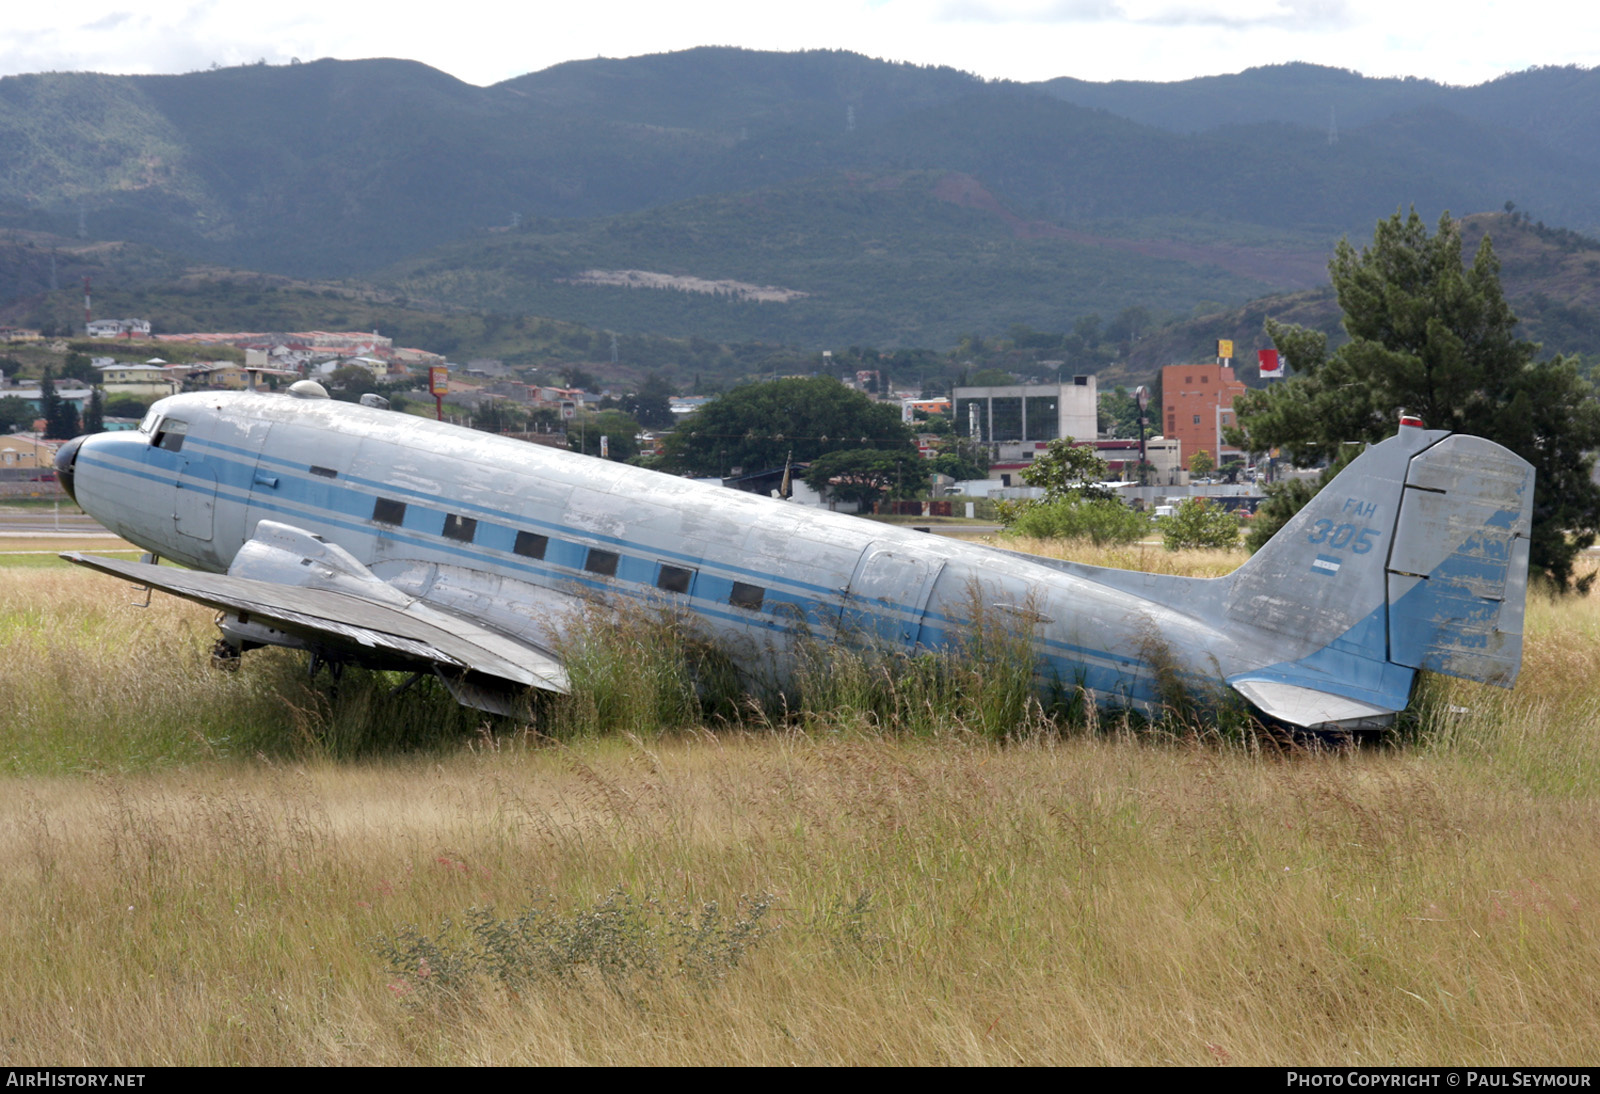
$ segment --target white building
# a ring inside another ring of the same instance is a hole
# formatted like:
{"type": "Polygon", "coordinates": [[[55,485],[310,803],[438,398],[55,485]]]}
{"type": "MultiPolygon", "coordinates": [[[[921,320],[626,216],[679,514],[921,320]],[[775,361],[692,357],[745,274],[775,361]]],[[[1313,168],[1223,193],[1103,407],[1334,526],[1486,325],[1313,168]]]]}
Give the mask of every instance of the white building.
{"type": "Polygon", "coordinates": [[[1096,377],[1084,374],[1058,384],[954,388],[954,428],[962,437],[979,440],[990,447],[991,459],[997,462],[1029,458],[1039,445],[1065,436],[1092,443],[1098,435],[1098,395],[1096,377]]]}
{"type": "Polygon", "coordinates": [[[86,324],[86,336],[93,338],[105,338],[132,337],[149,338],[151,331],[150,321],[146,319],[130,318],[126,319],[112,319],[92,320],[86,324]]]}
{"type": "Polygon", "coordinates": [[[97,366],[100,373],[100,384],[108,398],[125,396],[143,400],[155,400],[180,391],[181,382],[170,375],[168,370],[160,365],[144,364],[114,364],[97,366]]]}

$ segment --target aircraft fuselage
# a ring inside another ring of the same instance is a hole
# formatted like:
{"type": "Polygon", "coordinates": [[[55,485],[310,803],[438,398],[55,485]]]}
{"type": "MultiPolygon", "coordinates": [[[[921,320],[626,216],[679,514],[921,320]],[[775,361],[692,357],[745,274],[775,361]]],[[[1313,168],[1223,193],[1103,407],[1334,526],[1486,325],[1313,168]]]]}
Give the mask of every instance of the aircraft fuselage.
{"type": "MultiPolygon", "coordinates": [[[[969,634],[976,616],[1030,638],[1041,688],[1084,689],[1102,702],[1151,709],[1178,686],[1214,695],[1230,685],[1263,710],[1298,724],[1365,724],[1404,707],[1418,666],[1510,684],[1518,664],[1531,471],[1516,457],[1487,441],[1411,429],[1373,449],[1302,513],[1262,552],[1227,579],[1185,579],[1057,562],[910,531],[396,413],[314,398],[237,393],[174,396],[156,404],[138,432],[89,436],[63,459],[79,503],[110,529],[152,552],[204,572],[270,579],[270,588],[298,588],[312,558],[265,548],[297,529],[348,551],[372,600],[416,602],[548,650],[556,646],[573,607],[603,601],[687,614],[756,680],[781,686],[792,669],[798,640],[837,641],[907,652],[953,646],[969,634]],[[1386,561],[1397,546],[1416,556],[1399,570],[1386,561]],[[1410,636],[1411,653],[1392,654],[1393,635],[1410,636]],[[1448,493],[1449,511],[1429,509],[1448,493]],[[263,568],[256,554],[281,560],[263,568]]],[[[203,602],[229,606],[231,597],[173,590],[203,602]]]]}

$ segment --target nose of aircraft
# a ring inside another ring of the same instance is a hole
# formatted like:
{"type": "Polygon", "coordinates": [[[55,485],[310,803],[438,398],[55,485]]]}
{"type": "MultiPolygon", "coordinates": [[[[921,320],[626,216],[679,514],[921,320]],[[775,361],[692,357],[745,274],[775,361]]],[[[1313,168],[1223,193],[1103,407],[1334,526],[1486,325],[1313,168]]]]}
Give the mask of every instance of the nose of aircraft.
{"type": "Polygon", "coordinates": [[[74,475],[74,465],[80,447],[85,439],[85,435],[74,438],[62,445],[55,454],[54,465],[58,480],[67,494],[76,502],[74,475]]]}

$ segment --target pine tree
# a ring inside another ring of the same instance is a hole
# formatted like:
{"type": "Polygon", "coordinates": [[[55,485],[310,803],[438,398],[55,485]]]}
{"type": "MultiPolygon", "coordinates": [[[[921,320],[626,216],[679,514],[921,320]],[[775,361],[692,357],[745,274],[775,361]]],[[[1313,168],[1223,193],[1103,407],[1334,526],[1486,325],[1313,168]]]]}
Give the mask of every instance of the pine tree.
{"type": "Polygon", "coordinates": [[[65,440],[77,435],[78,419],[76,409],[56,392],[52,371],[47,367],[43,373],[41,384],[40,416],[45,420],[44,435],[47,439],[65,440]]]}
{"type": "Polygon", "coordinates": [[[39,411],[39,416],[44,420],[46,428],[45,433],[49,434],[53,418],[61,401],[55,390],[52,370],[47,366],[43,371],[40,384],[41,396],[39,411]]]}
{"type": "Polygon", "coordinates": [[[99,388],[94,388],[82,416],[82,432],[86,434],[98,433],[104,431],[104,411],[101,393],[99,388]]]}
{"type": "Polygon", "coordinates": [[[1574,562],[1600,531],[1600,490],[1590,478],[1600,440],[1600,406],[1572,360],[1536,361],[1539,346],[1514,335],[1517,318],[1502,297],[1498,261],[1486,236],[1469,267],[1463,265],[1460,227],[1446,213],[1432,237],[1415,211],[1378,222],[1372,246],[1358,251],[1344,239],[1329,265],[1349,341],[1330,354],[1322,332],[1268,321],[1267,331],[1295,374],[1292,380],[1235,400],[1240,426],[1230,440],[1255,452],[1282,446],[1297,463],[1336,461],[1348,444],[1379,441],[1395,432],[1400,412],[1421,416],[1427,426],[1477,435],[1500,443],[1532,463],[1537,472],[1529,562],[1559,589],[1586,592],[1594,576],[1574,580],[1574,562]]]}

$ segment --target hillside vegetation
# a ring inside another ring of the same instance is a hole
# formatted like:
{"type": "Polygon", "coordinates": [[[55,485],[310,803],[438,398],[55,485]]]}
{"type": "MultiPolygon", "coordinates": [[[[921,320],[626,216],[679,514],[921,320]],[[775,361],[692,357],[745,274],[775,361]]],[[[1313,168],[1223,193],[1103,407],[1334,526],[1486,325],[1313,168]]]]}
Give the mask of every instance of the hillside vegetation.
{"type": "MultiPolygon", "coordinates": [[[[1518,335],[1541,344],[1544,356],[1567,354],[1592,359],[1600,355],[1600,241],[1566,229],[1551,228],[1518,212],[1476,214],[1462,219],[1463,254],[1469,261],[1486,235],[1499,261],[1505,298],[1519,318],[1518,335]]],[[[1202,315],[1168,325],[1141,341],[1104,379],[1129,379],[1137,383],[1165,364],[1183,360],[1203,360],[1213,355],[1217,338],[1233,338],[1240,377],[1253,383],[1256,370],[1255,350],[1271,346],[1262,326],[1268,317],[1326,332],[1334,348],[1345,340],[1339,309],[1331,286],[1294,294],[1280,294],[1254,300],[1240,307],[1202,315]]],[[[1367,245],[1364,237],[1351,236],[1358,247],[1367,245]]]]}
{"type": "Polygon", "coordinates": [[[515,232],[459,243],[380,272],[375,279],[406,296],[515,312],[564,316],[598,327],[733,340],[745,338],[810,346],[863,342],[887,346],[950,345],[968,330],[1002,330],[1015,322],[1059,330],[1086,312],[1114,313],[1135,300],[1160,311],[1185,310],[1199,298],[1246,299],[1272,286],[1270,280],[1121,248],[1083,233],[1036,231],[988,207],[994,200],[968,176],[922,172],[891,175],[836,177],[728,196],[702,198],[642,213],[581,222],[528,221],[515,232]],[[574,274],[589,268],[642,270],[768,285],[806,294],[786,302],[765,302],[686,292],[573,284],[574,274]]]}
{"type": "Polygon", "coordinates": [[[1014,322],[1061,330],[1081,316],[1140,306],[1166,318],[1320,284],[1322,260],[1341,233],[1359,237],[1398,206],[1463,215],[1516,203],[1552,224],[1586,232],[1600,228],[1592,74],[1576,69],[1536,70],[1466,89],[1289,64],[1178,84],[1014,84],[828,50],[788,54],[708,48],[638,58],[573,62],[480,89],[414,62],[382,60],[240,67],[176,76],[29,75],[0,79],[0,309],[22,312],[89,272],[105,290],[143,288],[197,264],[305,279],[374,280],[434,305],[534,314],[627,332],[802,343],[943,346],[959,332],[993,333],[1014,322]],[[807,295],[779,308],[694,295],[570,286],[571,277],[596,268],[780,286],[807,295]]]}
{"type": "MultiPolygon", "coordinates": [[[[606,363],[611,336],[817,350],[854,346],[942,351],[1016,329],[1066,333],[1081,321],[1139,315],[1138,330],[1117,347],[1033,355],[1135,384],[1169,361],[1206,358],[1216,337],[1232,335],[1247,368],[1266,313],[1332,328],[1324,263],[1341,234],[1364,240],[1375,221],[1413,204],[1430,221],[1444,210],[1493,230],[1502,251],[1508,296],[1547,351],[1600,353],[1593,301],[1600,211],[1594,73],[1541,68],[1467,89],[1290,64],[1171,84],[985,81],[954,69],[893,64],[843,52],[772,53],[705,48],[638,58],[573,62],[480,89],[414,62],[385,60],[249,66],[158,78],[59,73],[0,78],[0,319],[66,333],[81,316],[81,278],[92,276],[99,314],[147,314],[162,330],[363,327],[451,356],[606,363]],[[771,298],[716,288],[735,281],[771,298]]],[[[737,361],[774,350],[681,354],[663,345],[635,356],[641,369],[672,363],[734,379],[737,361]]]]}

